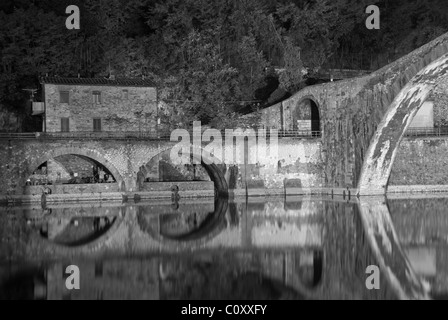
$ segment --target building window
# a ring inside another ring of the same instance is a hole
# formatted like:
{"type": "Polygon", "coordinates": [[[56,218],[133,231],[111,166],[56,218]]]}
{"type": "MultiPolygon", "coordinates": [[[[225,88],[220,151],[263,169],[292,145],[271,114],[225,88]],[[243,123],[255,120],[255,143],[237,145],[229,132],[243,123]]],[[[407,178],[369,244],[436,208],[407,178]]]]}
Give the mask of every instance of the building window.
{"type": "Polygon", "coordinates": [[[69,91],[60,91],[60,103],[67,103],[68,105],[69,101],[69,91]]]}
{"type": "Polygon", "coordinates": [[[69,129],[69,118],[61,118],[61,132],[67,132],[71,131],[69,129]]]}
{"type": "Polygon", "coordinates": [[[122,93],[122,99],[124,100],[128,100],[129,96],[129,94],[128,90],[123,90],[122,93]]]}
{"type": "Polygon", "coordinates": [[[94,132],[101,132],[102,130],[101,123],[101,119],[99,118],[94,118],[93,121],[93,128],[94,132]]]}
{"type": "Polygon", "coordinates": [[[101,98],[101,92],[97,91],[93,91],[92,93],[93,97],[93,103],[96,104],[100,104],[102,103],[101,98]]]}

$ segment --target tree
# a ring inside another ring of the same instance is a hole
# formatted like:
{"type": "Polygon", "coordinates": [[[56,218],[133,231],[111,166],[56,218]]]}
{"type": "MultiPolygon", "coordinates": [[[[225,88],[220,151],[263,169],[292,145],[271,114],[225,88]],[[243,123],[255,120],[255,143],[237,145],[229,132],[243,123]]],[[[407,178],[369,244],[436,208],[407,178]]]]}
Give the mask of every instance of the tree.
{"type": "Polygon", "coordinates": [[[196,31],[192,31],[187,37],[180,48],[183,61],[177,75],[172,75],[166,79],[164,88],[160,97],[169,105],[173,105],[174,110],[181,108],[183,119],[182,123],[175,124],[185,127],[191,126],[193,121],[200,121],[208,123],[217,119],[218,115],[222,115],[232,110],[230,108],[239,95],[238,80],[238,74],[237,70],[224,63],[219,54],[219,49],[211,40],[212,35],[205,35],[196,31]]]}
{"type": "Polygon", "coordinates": [[[295,92],[302,88],[303,84],[304,69],[301,58],[301,49],[297,46],[295,46],[290,38],[286,38],[285,50],[284,54],[285,68],[280,74],[279,78],[280,82],[280,86],[284,89],[290,92],[295,92]]]}

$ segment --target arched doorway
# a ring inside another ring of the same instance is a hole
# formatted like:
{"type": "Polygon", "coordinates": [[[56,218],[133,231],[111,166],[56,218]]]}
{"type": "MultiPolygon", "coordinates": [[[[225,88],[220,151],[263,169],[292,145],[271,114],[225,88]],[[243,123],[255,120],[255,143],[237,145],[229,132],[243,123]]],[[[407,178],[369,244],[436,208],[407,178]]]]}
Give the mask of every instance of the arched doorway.
{"type": "Polygon", "coordinates": [[[319,137],[321,136],[321,131],[320,114],[319,107],[316,101],[313,97],[305,97],[297,103],[297,105],[293,113],[293,127],[295,131],[299,132],[300,135],[319,137]]]}

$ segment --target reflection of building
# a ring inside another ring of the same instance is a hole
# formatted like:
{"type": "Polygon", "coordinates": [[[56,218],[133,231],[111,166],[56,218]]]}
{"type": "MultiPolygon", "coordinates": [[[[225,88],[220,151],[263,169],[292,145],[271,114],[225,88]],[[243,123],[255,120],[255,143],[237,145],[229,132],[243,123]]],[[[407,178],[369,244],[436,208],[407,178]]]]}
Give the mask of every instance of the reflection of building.
{"type": "Polygon", "coordinates": [[[91,300],[130,299],[160,300],[169,299],[250,299],[263,298],[276,299],[287,296],[296,298],[304,296],[320,282],[322,261],[314,258],[322,256],[319,252],[272,251],[219,254],[204,253],[200,256],[189,256],[155,257],[143,260],[131,259],[118,259],[106,261],[73,263],[80,269],[80,290],[66,290],[65,281],[68,276],[65,272],[67,265],[57,263],[47,268],[46,283],[40,283],[35,288],[36,297],[42,298],[45,294],[48,300],[70,299],[74,300],[85,299],[91,300]],[[307,255],[311,255],[311,261],[302,261],[307,255]]]}
{"type": "Polygon", "coordinates": [[[43,132],[66,132],[135,131],[146,131],[155,130],[157,119],[157,91],[154,84],[150,80],[136,79],[92,79],[47,77],[42,79],[44,103],[36,103],[33,114],[43,114],[43,132]]]}
{"type": "Polygon", "coordinates": [[[66,265],[57,264],[48,269],[47,274],[47,300],[71,299],[76,300],[114,300],[119,299],[134,300],[138,299],[149,300],[159,300],[159,289],[158,258],[146,261],[124,260],[120,260],[101,263],[85,263],[77,264],[80,270],[80,290],[68,291],[65,286],[65,281],[68,275],[64,273],[66,265]]]}

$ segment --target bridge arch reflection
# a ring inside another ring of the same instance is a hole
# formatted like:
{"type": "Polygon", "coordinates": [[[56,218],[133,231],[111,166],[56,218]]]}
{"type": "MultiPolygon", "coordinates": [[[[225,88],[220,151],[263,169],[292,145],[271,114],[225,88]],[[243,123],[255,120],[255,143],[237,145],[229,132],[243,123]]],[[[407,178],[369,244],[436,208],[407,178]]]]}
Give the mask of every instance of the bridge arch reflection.
{"type": "Polygon", "coordinates": [[[143,204],[138,206],[137,214],[137,218],[140,229],[151,237],[167,246],[172,245],[178,247],[183,245],[193,247],[208,243],[219,234],[227,227],[226,215],[228,207],[228,200],[224,198],[219,197],[215,199],[213,206],[210,202],[204,202],[204,204],[194,204],[168,205],[152,206],[143,204]]]}
{"type": "Polygon", "coordinates": [[[27,210],[24,211],[28,226],[32,231],[33,243],[39,248],[45,248],[45,250],[50,250],[57,254],[80,253],[88,253],[102,247],[106,241],[114,236],[116,231],[121,227],[125,214],[125,208],[118,206],[101,206],[89,204],[74,203],[70,204],[54,205],[50,208],[27,210]]]}

